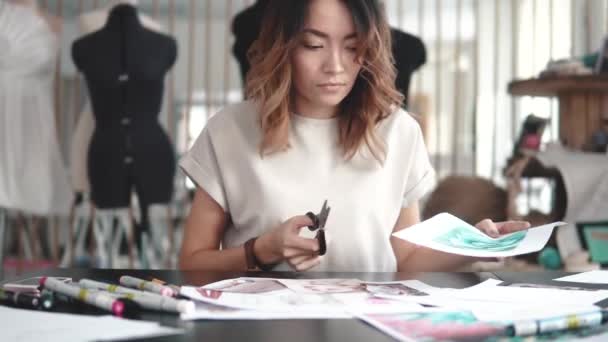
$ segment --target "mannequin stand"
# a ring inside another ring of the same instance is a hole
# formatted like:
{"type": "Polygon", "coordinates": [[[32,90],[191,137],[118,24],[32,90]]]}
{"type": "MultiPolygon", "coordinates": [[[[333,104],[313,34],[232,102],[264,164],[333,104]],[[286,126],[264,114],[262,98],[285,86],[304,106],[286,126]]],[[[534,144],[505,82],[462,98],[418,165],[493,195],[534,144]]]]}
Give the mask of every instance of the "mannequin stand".
{"type": "Polygon", "coordinates": [[[60,263],[60,267],[73,267],[76,260],[80,260],[88,253],[85,253],[86,237],[87,233],[92,222],[92,218],[94,213],[94,209],[89,200],[85,198],[82,200],[74,203],[70,211],[69,230],[65,249],[60,263]]]}
{"type": "Polygon", "coordinates": [[[31,239],[29,236],[28,222],[29,220],[31,225],[31,220],[26,219],[22,214],[17,214],[16,220],[17,222],[17,227],[18,249],[18,260],[33,260],[33,248],[31,243],[31,239]]]}
{"type": "Polygon", "coordinates": [[[120,268],[125,266],[120,264],[120,245],[125,237],[128,244],[128,268],[134,268],[134,263],[135,255],[139,254],[133,240],[134,231],[133,222],[133,216],[131,208],[123,209],[96,209],[93,222],[93,234],[96,242],[98,262],[99,267],[105,267],[120,268]]]}
{"type": "Polygon", "coordinates": [[[82,260],[86,256],[97,259],[95,266],[102,268],[123,268],[127,266],[134,269],[134,255],[139,254],[133,240],[133,216],[131,208],[109,209],[97,209],[90,200],[86,199],[74,205],[67,246],[61,261],[62,267],[74,265],[75,260],[82,260]],[[120,246],[123,239],[127,239],[128,251],[128,266],[120,261],[120,246]],[[86,252],[88,230],[92,230],[93,243],[90,244],[90,249],[86,252]]]}
{"type": "Polygon", "coordinates": [[[142,250],[144,250],[144,243],[146,246],[146,253],[141,256],[146,258],[141,262],[146,264],[148,268],[159,268],[163,267],[170,268],[174,268],[174,251],[175,231],[172,220],[172,212],[170,204],[159,204],[150,206],[150,225],[149,234],[145,232],[142,235],[142,250]]]}

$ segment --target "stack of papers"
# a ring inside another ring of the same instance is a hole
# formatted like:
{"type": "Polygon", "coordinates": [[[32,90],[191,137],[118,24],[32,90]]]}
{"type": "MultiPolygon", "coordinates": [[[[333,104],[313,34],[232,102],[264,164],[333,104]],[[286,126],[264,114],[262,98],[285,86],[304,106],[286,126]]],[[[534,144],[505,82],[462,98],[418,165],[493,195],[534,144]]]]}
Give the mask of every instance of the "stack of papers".
{"type": "Polygon", "coordinates": [[[564,289],[534,284],[513,284],[502,286],[500,281],[492,279],[466,289],[437,288],[416,280],[385,282],[367,282],[355,279],[320,279],[294,280],[263,278],[238,278],[219,282],[200,287],[182,287],[181,294],[198,302],[196,313],[182,315],[182,319],[224,319],[228,317],[236,317],[243,319],[345,318],[349,318],[363,314],[381,314],[423,312],[430,307],[452,310],[471,311],[479,320],[508,322],[515,318],[535,318],[550,317],[567,313],[587,312],[598,308],[593,304],[608,298],[608,290],[594,290],[574,288],[564,289]],[[513,312],[522,312],[514,317],[513,312]]]}
{"type": "MultiPolygon", "coordinates": [[[[521,319],[538,319],[592,311],[599,309],[594,304],[608,297],[608,290],[562,289],[534,284],[509,284],[509,286],[501,286],[498,280],[490,279],[482,283],[465,289],[436,289],[427,297],[404,297],[400,300],[421,304],[453,309],[458,309],[472,312],[479,320],[497,322],[512,322],[514,318],[521,319]]],[[[393,299],[399,299],[398,295],[389,297],[393,299]]]]}
{"type": "Polygon", "coordinates": [[[571,287],[561,288],[549,285],[518,283],[504,283],[491,279],[471,287],[460,289],[434,287],[416,280],[385,282],[368,282],[355,279],[302,279],[238,278],[226,280],[200,287],[181,287],[181,294],[197,301],[197,312],[182,315],[182,319],[325,319],[358,318],[401,340],[416,340],[425,336],[431,338],[443,338],[447,336],[465,338],[477,338],[503,332],[505,327],[517,320],[536,320],[597,311],[595,303],[608,298],[608,290],[596,290],[571,287]]]}
{"type": "Polygon", "coordinates": [[[378,297],[374,293],[402,293],[409,291],[416,295],[427,295],[415,288],[425,285],[418,281],[371,283],[353,279],[323,279],[295,280],[260,278],[239,278],[222,281],[197,288],[184,286],[181,289],[181,294],[197,302],[197,311],[191,314],[182,314],[181,319],[224,319],[228,318],[249,319],[293,319],[316,318],[352,318],[355,314],[368,313],[389,313],[418,311],[424,308],[415,302],[406,303],[402,301],[378,297]]]}

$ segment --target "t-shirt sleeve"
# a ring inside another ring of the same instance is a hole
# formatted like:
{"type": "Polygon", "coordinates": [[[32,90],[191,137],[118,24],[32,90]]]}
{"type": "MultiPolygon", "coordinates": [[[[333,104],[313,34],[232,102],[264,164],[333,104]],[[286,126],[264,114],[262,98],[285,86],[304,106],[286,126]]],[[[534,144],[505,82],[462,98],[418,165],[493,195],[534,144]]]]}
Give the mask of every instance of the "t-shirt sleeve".
{"type": "Polygon", "coordinates": [[[179,163],[180,167],[191,180],[198,186],[203,189],[223,208],[225,212],[228,212],[228,208],[225,189],[216,152],[208,127],[206,127],[199,136],[191,148],[181,159],[179,163]]]}
{"type": "Polygon", "coordinates": [[[408,207],[414,202],[418,200],[422,197],[434,187],[436,183],[436,177],[435,172],[430,162],[429,156],[426,148],[421,130],[418,124],[416,124],[415,136],[413,140],[414,144],[412,149],[411,164],[408,175],[406,175],[406,183],[402,206],[404,208],[408,207]]]}

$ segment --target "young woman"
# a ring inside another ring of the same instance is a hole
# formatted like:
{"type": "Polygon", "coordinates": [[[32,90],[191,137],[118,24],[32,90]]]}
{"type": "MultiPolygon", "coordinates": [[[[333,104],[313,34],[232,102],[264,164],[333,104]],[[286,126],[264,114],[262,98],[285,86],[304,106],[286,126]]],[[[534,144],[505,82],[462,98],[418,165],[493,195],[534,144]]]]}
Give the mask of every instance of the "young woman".
{"type": "MultiPolygon", "coordinates": [[[[475,260],[415,246],[390,235],[419,221],[418,199],[433,186],[435,177],[418,124],[409,114],[400,109],[401,96],[394,88],[395,73],[390,55],[390,31],[377,0],[270,0],[260,36],[250,51],[251,67],[247,80],[248,101],[226,107],[211,119],[191,149],[181,161],[181,167],[198,186],[185,230],[180,259],[181,269],[245,270],[254,268],[282,270],[349,271],[419,271],[450,270],[475,260]],[[305,213],[318,211],[325,199],[332,208],[325,225],[328,238],[326,255],[319,256],[319,243],[305,227],[314,224],[305,213]]],[[[509,222],[497,224],[485,220],[476,226],[491,236],[527,228],[526,222],[509,222]]]]}

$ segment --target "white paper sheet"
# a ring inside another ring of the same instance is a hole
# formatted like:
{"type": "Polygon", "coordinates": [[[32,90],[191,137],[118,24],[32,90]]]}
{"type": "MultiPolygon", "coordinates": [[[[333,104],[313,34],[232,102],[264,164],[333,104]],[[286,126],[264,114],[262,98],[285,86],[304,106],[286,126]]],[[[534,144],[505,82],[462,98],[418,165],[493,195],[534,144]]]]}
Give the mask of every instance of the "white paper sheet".
{"type": "MultiPolygon", "coordinates": [[[[267,294],[248,294],[222,293],[216,298],[211,298],[205,294],[205,290],[188,287],[182,287],[181,294],[197,301],[230,309],[251,312],[251,318],[258,319],[257,315],[273,318],[279,314],[277,318],[338,318],[351,317],[353,313],[383,313],[406,312],[420,308],[419,304],[413,302],[409,303],[386,298],[377,298],[365,293],[318,294],[320,295],[297,294],[289,290],[282,290],[267,294]]],[[[209,308],[203,306],[194,314],[200,318],[206,314],[204,310],[209,310],[209,315],[213,314],[209,308]]],[[[242,312],[238,316],[244,319],[250,313],[242,312]]],[[[228,312],[229,315],[236,315],[236,312],[228,312]]]]}
{"type": "Polygon", "coordinates": [[[455,299],[460,299],[491,302],[518,303],[529,305],[533,305],[536,303],[541,303],[549,305],[591,305],[608,297],[608,290],[568,290],[553,288],[535,287],[495,286],[476,286],[474,287],[460,290],[450,289],[446,289],[435,292],[435,294],[449,297],[455,299]]]}
{"type": "MultiPolygon", "coordinates": [[[[505,303],[500,303],[467,299],[461,299],[453,298],[442,291],[447,289],[444,288],[433,287],[420,282],[422,286],[418,284],[409,284],[409,286],[422,290],[429,295],[424,296],[398,295],[386,293],[378,293],[377,296],[384,298],[388,298],[405,302],[437,307],[447,310],[462,310],[467,311],[478,310],[482,311],[494,308],[501,304],[507,306],[505,303]]],[[[502,281],[487,280],[487,281],[468,288],[469,289],[494,286],[502,281]]]]}
{"type": "Polygon", "coordinates": [[[406,303],[401,301],[365,296],[358,293],[351,293],[347,294],[339,294],[335,299],[345,304],[339,310],[335,311],[319,310],[315,311],[307,310],[299,310],[291,308],[287,311],[251,310],[235,309],[201,302],[197,302],[195,312],[187,314],[183,314],[179,317],[184,320],[196,320],[200,319],[215,320],[274,320],[297,319],[348,319],[360,314],[383,314],[413,312],[417,312],[423,309],[421,305],[414,303],[406,303]]]}
{"type": "Polygon", "coordinates": [[[557,281],[580,282],[581,283],[604,284],[608,284],[608,270],[595,270],[593,271],[585,272],[563,277],[555,279],[557,281]]]}
{"type": "Polygon", "coordinates": [[[308,312],[325,311],[329,315],[333,313],[343,314],[343,310],[339,302],[332,297],[327,295],[311,295],[297,294],[288,289],[259,294],[249,294],[225,292],[194,287],[182,286],[180,293],[189,298],[206,303],[237,309],[273,312],[286,312],[296,310],[300,312],[308,312]]]}
{"type": "Polygon", "coordinates": [[[278,290],[282,290],[287,287],[280,282],[280,279],[270,278],[244,277],[228,279],[205,285],[201,288],[216,290],[224,292],[231,292],[245,294],[251,294],[271,292],[278,290]]]}
{"type": "Polygon", "coordinates": [[[535,320],[544,319],[569,315],[585,313],[597,311],[600,308],[594,305],[556,306],[540,305],[542,306],[526,305],[486,305],[485,307],[481,305],[476,308],[471,308],[472,313],[481,321],[511,323],[517,320],[535,320]]]}
{"type": "Polygon", "coordinates": [[[277,312],[267,311],[245,310],[230,308],[201,302],[197,302],[195,312],[180,315],[180,319],[184,320],[266,320],[302,319],[348,319],[353,318],[351,314],[346,312],[338,313],[332,313],[330,318],[325,312],[277,312]]]}
{"type": "Polygon", "coordinates": [[[362,280],[352,279],[343,279],[333,278],[331,279],[278,279],[279,282],[294,292],[301,294],[321,294],[344,293],[360,292],[364,291],[364,286],[362,280]]]}
{"type": "Polygon", "coordinates": [[[473,226],[448,213],[441,213],[429,219],[395,233],[393,235],[404,240],[423,246],[448,253],[479,257],[506,257],[530,253],[538,251],[544,247],[549,239],[554,228],[566,223],[558,222],[531,228],[527,230],[504,235],[495,239],[486,235],[473,226]]]}
{"type": "Polygon", "coordinates": [[[423,308],[420,304],[413,302],[408,303],[390,298],[382,298],[371,295],[367,293],[343,293],[330,295],[343,305],[346,311],[352,314],[385,314],[411,312],[416,312],[423,308]]]}
{"type": "MultiPolygon", "coordinates": [[[[435,296],[431,296],[438,293],[440,294],[447,290],[457,290],[459,289],[435,287],[427,284],[418,280],[408,280],[404,281],[384,282],[366,282],[368,291],[378,297],[383,298],[398,300],[411,303],[417,303],[427,305],[442,306],[434,300],[435,296]],[[414,290],[398,292],[387,290],[385,288],[396,285],[414,290]],[[373,285],[380,286],[379,290],[375,289],[373,285]]],[[[483,282],[467,288],[465,289],[473,289],[479,287],[492,287],[502,282],[501,280],[489,279],[483,282]]],[[[442,300],[447,298],[442,298],[442,300]]]]}
{"type": "Polygon", "coordinates": [[[163,327],[157,323],[122,319],[109,316],[92,316],[42,312],[38,311],[11,308],[0,306],[0,322],[2,322],[1,337],[2,341],[59,341],[68,342],[73,341],[110,340],[152,337],[181,334],[183,330],[163,327]]]}
{"type": "Polygon", "coordinates": [[[457,299],[444,295],[432,295],[424,297],[407,299],[407,301],[414,301],[420,304],[435,306],[444,310],[452,310],[469,311],[473,313],[478,320],[489,322],[511,322],[515,319],[538,319],[556,316],[562,314],[588,312],[592,311],[598,307],[591,305],[585,305],[567,306],[561,305],[557,307],[553,305],[531,305],[515,303],[480,301],[469,299],[457,299]]]}

